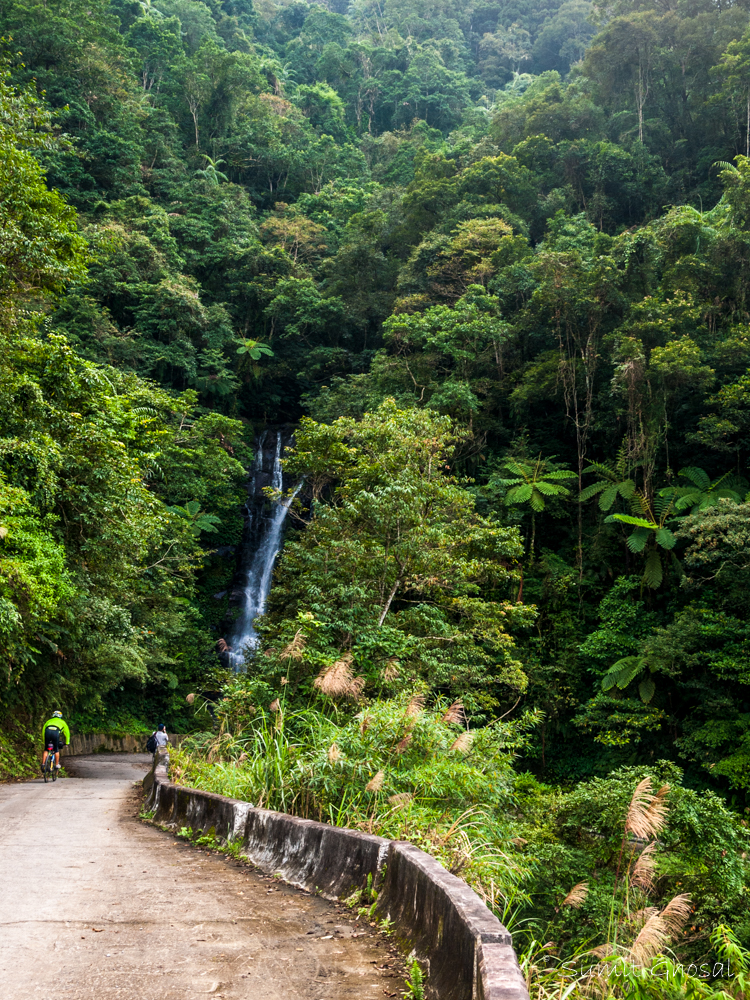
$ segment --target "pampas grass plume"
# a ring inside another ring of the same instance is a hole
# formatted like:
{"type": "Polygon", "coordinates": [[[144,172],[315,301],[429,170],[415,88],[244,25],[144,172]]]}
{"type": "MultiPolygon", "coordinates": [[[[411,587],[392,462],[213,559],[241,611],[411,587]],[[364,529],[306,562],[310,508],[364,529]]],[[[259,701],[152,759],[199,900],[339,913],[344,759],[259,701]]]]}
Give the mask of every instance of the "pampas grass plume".
{"type": "Polygon", "coordinates": [[[689,917],[691,910],[691,904],[690,897],[686,894],[682,894],[673,898],[661,913],[651,913],[632,945],[629,954],[638,965],[645,965],[662,950],[670,938],[677,936],[689,917]]]}
{"type": "Polygon", "coordinates": [[[473,732],[468,730],[458,736],[449,749],[449,751],[457,751],[463,753],[469,753],[473,739],[473,732]]]}
{"type": "Polygon", "coordinates": [[[306,646],[306,641],[301,629],[299,629],[291,641],[282,651],[281,656],[285,658],[297,660],[301,659],[306,646]]]}
{"type": "Polygon", "coordinates": [[[647,893],[653,890],[653,879],[655,868],[655,859],[654,855],[657,845],[656,841],[652,841],[644,847],[634,865],[630,879],[630,884],[641,888],[647,893]]]}
{"type": "Polygon", "coordinates": [[[583,881],[573,887],[562,902],[563,906],[567,905],[577,909],[582,905],[586,898],[589,890],[588,882],[583,881]]]}
{"type": "Polygon", "coordinates": [[[352,653],[347,653],[332,664],[324,668],[315,680],[314,685],[324,694],[334,699],[341,698],[350,698],[355,700],[361,695],[365,682],[363,677],[354,677],[351,670],[351,664],[353,657],[352,653]]]}
{"type": "Polygon", "coordinates": [[[398,808],[402,807],[412,800],[412,793],[406,792],[402,792],[390,796],[387,801],[391,805],[398,808]]]}
{"type": "Polygon", "coordinates": [[[423,694],[419,693],[412,696],[412,697],[406,708],[406,715],[409,717],[417,717],[421,712],[423,708],[425,699],[423,694]]]}
{"type": "Polygon", "coordinates": [[[625,826],[625,832],[631,834],[638,839],[646,840],[656,836],[661,832],[666,824],[667,811],[666,796],[670,789],[669,785],[662,786],[656,794],[652,794],[652,783],[650,777],[646,777],[637,785],[628,808],[625,826]]]}
{"type": "Polygon", "coordinates": [[[380,769],[374,776],[365,786],[365,790],[372,793],[380,791],[382,788],[384,780],[384,772],[380,769]]]}
{"type": "Polygon", "coordinates": [[[387,657],[382,673],[383,679],[386,683],[390,683],[398,677],[400,669],[400,663],[396,656],[387,657]]]}
{"type": "Polygon", "coordinates": [[[464,707],[461,700],[457,700],[445,711],[442,717],[443,723],[447,725],[454,724],[465,725],[464,707]]]}

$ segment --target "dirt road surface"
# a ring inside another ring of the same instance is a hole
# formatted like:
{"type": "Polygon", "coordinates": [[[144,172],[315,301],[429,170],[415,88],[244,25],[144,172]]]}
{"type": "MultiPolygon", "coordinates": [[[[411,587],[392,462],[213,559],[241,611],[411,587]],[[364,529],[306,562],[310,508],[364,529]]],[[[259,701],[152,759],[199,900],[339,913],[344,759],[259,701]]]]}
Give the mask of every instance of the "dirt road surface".
{"type": "Polygon", "coordinates": [[[190,845],[138,820],[139,794],[132,784],[146,772],[150,758],[140,755],[97,755],[66,760],[69,777],[47,785],[40,781],[0,786],[0,999],[5,1000],[191,1000],[202,997],[230,1000],[360,1000],[400,996],[403,988],[402,966],[385,939],[365,923],[356,923],[345,909],[273,880],[234,860],[190,845]]]}

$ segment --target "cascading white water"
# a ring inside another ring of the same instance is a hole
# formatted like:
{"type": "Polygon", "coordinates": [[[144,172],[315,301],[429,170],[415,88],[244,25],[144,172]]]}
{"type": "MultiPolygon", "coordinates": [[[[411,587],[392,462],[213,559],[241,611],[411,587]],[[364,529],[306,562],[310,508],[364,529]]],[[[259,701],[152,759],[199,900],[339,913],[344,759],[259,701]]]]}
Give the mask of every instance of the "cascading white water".
{"type": "MultiPolygon", "coordinates": [[[[259,543],[246,574],[241,613],[235,624],[235,629],[232,637],[229,658],[236,672],[244,665],[245,651],[256,649],[259,639],[253,624],[255,618],[264,613],[270,587],[274,565],[279,551],[285,519],[292,500],[296,494],[296,489],[293,496],[275,506],[272,516],[264,525],[259,543]]],[[[281,461],[282,447],[282,434],[278,431],[270,485],[279,492],[284,487],[281,461]]],[[[261,439],[254,469],[256,477],[262,470],[262,443],[261,439]]]]}

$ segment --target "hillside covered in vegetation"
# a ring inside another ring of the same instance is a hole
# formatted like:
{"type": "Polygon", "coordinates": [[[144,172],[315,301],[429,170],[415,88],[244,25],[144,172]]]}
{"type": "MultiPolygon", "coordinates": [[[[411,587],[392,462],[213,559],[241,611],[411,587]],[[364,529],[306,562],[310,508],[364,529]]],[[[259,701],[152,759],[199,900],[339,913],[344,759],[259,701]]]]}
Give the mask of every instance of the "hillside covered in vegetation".
{"type": "Polygon", "coordinates": [[[186,780],[327,820],[414,839],[465,876],[527,940],[528,969],[597,946],[645,965],[668,946],[690,961],[741,953],[726,925],[750,946],[747,821],[750,814],[750,439],[750,6],[744,3],[557,0],[330,0],[330,4],[265,0],[0,0],[0,635],[3,773],[21,774],[38,719],[59,705],[80,731],[141,730],[158,722],[195,734],[176,764],[186,780]],[[257,651],[235,677],[220,658],[256,432],[280,425],[297,429],[284,469],[298,487],[257,651]]]}

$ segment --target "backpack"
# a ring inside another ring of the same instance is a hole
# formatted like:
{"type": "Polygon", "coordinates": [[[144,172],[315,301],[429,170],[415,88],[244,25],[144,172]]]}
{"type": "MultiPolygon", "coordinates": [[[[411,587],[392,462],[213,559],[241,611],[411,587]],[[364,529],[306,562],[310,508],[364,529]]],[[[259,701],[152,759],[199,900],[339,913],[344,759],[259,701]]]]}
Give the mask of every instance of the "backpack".
{"type": "Polygon", "coordinates": [[[147,752],[151,753],[155,753],[157,749],[156,733],[154,732],[148,739],[146,744],[146,748],[147,752]]]}

